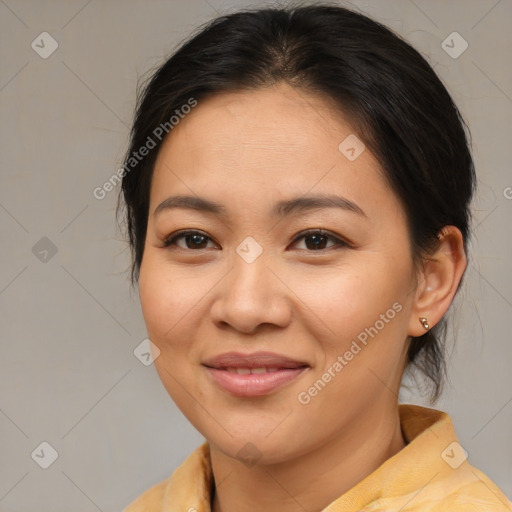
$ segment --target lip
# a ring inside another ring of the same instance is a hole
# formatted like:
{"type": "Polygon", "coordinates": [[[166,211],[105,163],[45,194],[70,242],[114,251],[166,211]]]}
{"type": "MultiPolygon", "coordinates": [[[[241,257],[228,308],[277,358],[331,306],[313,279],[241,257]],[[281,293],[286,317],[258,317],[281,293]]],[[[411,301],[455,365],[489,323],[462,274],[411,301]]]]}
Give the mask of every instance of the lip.
{"type": "Polygon", "coordinates": [[[248,354],[237,352],[229,352],[215,357],[204,362],[203,364],[217,385],[222,389],[236,396],[243,397],[256,397],[266,395],[292,381],[309,368],[307,363],[289,358],[285,356],[269,352],[259,352],[248,354]],[[251,369],[262,368],[273,369],[264,373],[255,373],[243,374],[233,373],[233,369],[251,369]]]}
{"type": "Polygon", "coordinates": [[[249,368],[272,367],[294,369],[305,366],[309,366],[307,363],[289,358],[285,356],[276,353],[259,351],[252,353],[228,352],[207,360],[202,364],[208,367],[219,369],[220,368],[249,368]]]}

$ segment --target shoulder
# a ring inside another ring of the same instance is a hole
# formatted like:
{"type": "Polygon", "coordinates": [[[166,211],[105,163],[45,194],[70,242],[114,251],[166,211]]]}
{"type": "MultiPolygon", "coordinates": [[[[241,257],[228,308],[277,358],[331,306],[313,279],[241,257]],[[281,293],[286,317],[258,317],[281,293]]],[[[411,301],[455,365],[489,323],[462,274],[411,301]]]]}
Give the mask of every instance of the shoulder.
{"type": "Polygon", "coordinates": [[[377,501],[379,506],[386,504],[386,510],[400,509],[406,512],[446,512],[512,512],[512,504],[505,495],[489,477],[469,462],[467,453],[460,444],[449,416],[444,412],[413,405],[400,405],[401,426],[410,442],[404,449],[385,463],[380,470],[381,478],[378,483],[382,485],[386,491],[377,501]]]}
{"type": "Polygon", "coordinates": [[[423,500],[418,500],[419,509],[413,507],[405,509],[412,512],[416,510],[435,512],[512,512],[512,504],[503,493],[486,475],[476,468],[467,463],[464,468],[460,468],[449,475],[443,475],[438,479],[434,478],[425,490],[423,500]]]}
{"type": "Polygon", "coordinates": [[[481,471],[468,463],[467,463],[458,475],[456,470],[453,474],[454,484],[454,491],[448,494],[445,499],[443,505],[447,505],[442,510],[462,510],[466,512],[505,512],[512,511],[512,504],[505,495],[489,477],[481,471]]]}

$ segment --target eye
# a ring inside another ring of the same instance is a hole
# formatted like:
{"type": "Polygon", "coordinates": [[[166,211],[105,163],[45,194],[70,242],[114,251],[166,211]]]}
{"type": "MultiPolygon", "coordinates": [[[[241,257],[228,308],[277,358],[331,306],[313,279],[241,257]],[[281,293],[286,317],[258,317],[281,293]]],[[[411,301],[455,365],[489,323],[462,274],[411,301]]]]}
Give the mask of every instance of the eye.
{"type": "MultiPolygon", "coordinates": [[[[294,245],[303,238],[305,243],[305,248],[308,252],[317,251],[322,251],[334,246],[346,247],[350,244],[333,235],[331,235],[320,229],[313,229],[300,233],[291,244],[294,245]],[[335,242],[330,246],[325,246],[330,242],[335,242]]],[[[191,249],[208,249],[208,241],[213,241],[209,236],[202,232],[197,230],[181,230],[171,235],[164,240],[164,247],[175,246],[184,250],[191,249]]]]}
{"type": "Polygon", "coordinates": [[[350,244],[332,235],[331,235],[320,229],[316,229],[314,230],[309,230],[300,234],[294,239],[293,244],[296,244],[298,240],[304,239],[306,249],[310,251],[320,251],[330,248],[325,245],[330,241],[335,241],[334,245],[337,245],[341,247],[346,247],[350,244]]]}
{"type": "Polygon", "coordinates": [[[182,249],[203,249],[207,248],[208,241],[212,239],[202,232],[195,230],[182,230],[173,234],[164,240],[164,247],[169,247],[174,245],[182,249]],[[183,239],[184,244],[177,243],[183,239]]]}

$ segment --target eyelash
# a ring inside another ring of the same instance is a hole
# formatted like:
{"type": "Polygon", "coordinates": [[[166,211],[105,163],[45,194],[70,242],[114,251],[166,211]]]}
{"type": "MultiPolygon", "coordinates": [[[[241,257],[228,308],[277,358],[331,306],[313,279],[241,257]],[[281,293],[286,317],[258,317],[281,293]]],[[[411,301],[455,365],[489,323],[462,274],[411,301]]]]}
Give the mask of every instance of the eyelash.
{"type": "MultiPolygon", "coordinates": [[[[303,238],[314,235],[320,235],[332,241],[337,242],[338,248],[349,247],[349,243],[321,229],[311,229],[300,233],[296,236],[292,242],[293,245],[303,238]]],[[[168,249],[172,245],[176,245],[175,243],[178,239],[186,237],[188,235],[199,235],[211,240],[212,240],[206,233],[196,230],[181,230],[167,237],[163,242],[163,247],[168,249]]],[[[321,253],[331,249],[333,246],[327,248],[314,250],[302,249],[307,252],[317,252],[321,253]]],[[[180,249],[188,251],[201,250],[203,249],[193,249],[178,247],[180,249]]]]}

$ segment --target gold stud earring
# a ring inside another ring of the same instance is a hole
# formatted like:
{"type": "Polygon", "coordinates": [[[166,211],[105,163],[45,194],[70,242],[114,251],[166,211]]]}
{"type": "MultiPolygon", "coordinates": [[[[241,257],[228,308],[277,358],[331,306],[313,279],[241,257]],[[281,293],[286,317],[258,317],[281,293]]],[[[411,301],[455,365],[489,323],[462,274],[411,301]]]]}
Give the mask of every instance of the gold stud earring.
{"type": "Polygon", "coordinates": [[[420,317],[419,320],[425,329],[426,330],[428,331],[430,328],[428,321],[429,320],[425,317],[420,317]]]}

